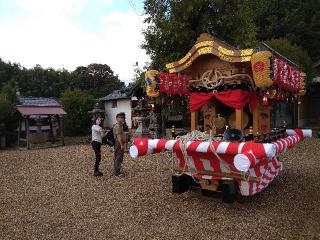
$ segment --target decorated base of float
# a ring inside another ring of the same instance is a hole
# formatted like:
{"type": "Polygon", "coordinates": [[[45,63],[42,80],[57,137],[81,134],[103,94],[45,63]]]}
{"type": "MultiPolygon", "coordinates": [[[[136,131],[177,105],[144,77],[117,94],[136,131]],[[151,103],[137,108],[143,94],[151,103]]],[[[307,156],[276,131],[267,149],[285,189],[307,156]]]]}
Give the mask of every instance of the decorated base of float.
{"type": "MultiPolygon", "coordinates": [[[[174,177],[182,179],[180,181],[176,180],[173,187],[174,191],[179,192],[183,192],[189,188],[190,180],[184,177],[183,174],[191,177],[201,188],[214,191],[218,189],[219,185],[232,182],[236,185],[236,189],[229,189],[229,191],[234,191],[235,196],[237,192],[235,191],[237,188],[242,196],[252,196],[266,188],[283,169],[283,162],[278,159],[279,155],[291,148],[306,137],[311,137],[313,131],[309,130],[294,129],[296,130],[286,130],[286,137],[279,138],[269,143],[257,143],[253,141],[239,142],[230,142],[209,140],[202,140],[186,141],[186,139],[175,140],[140,138],[134,139],[133,146],[130,147],[130,156],[134,158],[158,153],[166,151],[172,151],[177,155],[179,174],[174,177]]],[[[188,140],[192,139],[190,136],[188,140]]]]}
{"type": "Polygon", "coordinates": [[[204,191],[222,191],[223,202],[234,202],[238,196],[253,196],[269,186],[274,179],[284,168],[284,164],[279,158],[280,154],[290,149],[305,138],[312,136],[312,131],[308,129],[287,129],[285,124],[278,126],[272,126],[271,121],[272,112],[278,102],[296,107],[300,105],[300,97],[305,94],[305,74],[301,72],[298,66],[266,45],[266,49],[249,49],[239,50],[214,37],[203,33],[189,52],[180,60],[166,65],[168,72],[148,71],[146,75],[146,93],[151,98],[157,98],[163,94],[188,96],[191,119],[191,132],[186,135],[171,139],[135,138],[129,152],[133,158],[169,151],[173,152],[177,162],[172,179],[173,192],[184,192],[193,187],[200,188],[204,191]],[[204,132],[198,131],[200,113],[203,115],[202,123],[204,132]]]}

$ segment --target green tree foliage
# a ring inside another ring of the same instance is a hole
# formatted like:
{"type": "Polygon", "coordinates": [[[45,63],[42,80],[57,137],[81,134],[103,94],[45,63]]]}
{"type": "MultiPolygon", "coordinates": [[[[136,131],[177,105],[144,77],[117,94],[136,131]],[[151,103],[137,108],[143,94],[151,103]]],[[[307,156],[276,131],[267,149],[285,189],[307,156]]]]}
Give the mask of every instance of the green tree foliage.
{"type": "Polygon", "coordinates": [[[124,85],[114,73],[108,65],[104,64],[91,64],[86,67],[83,66],[79,67],[74,71],[70,72],[65,69],[55,70],[51,68],[45,69],[38,65],[31,69],[24,68],[17,64],[6,63],[0,59],[0,87],[8,81],[16,82],[19,87],[21,94],[26,96],[45,97],[60,97],[63,91],[69,88],[72,89],[80,89],[89,93],[98,98],[107,95],[113,91],[120,88],[124,85]]]}
{"type": "Polygon", "coordinates": [[[124,83],[119,80],[118,76],[115,76],[114,73],[108,65],[104,64],[91,64],[86,67],[80,66],[73,72],[74,78],[77,82],[74,83],[74,85],[83,90],[88,90],[93,96],[97,97],[101,97],[110,94],[114,90],[119,89],[124,86],[124,83]]]}
{"type": "Polygon", "coordinates": [[[64,118],[64,128],[65,134],[71,136],[82,135],[87,134],[90,130],[91,116],[88,111],[92,110],[94,102],[94,97],[81,90],[77,89],[73,90],[68,89],[61,94],[60,102],[67,113],[64,118]]]}
{"type": "Polygon", "coordinates": [[[319,0],[308,0],[304,1],[296,0],[275,0],[261,1],[251,0],[251,8],[255,9],[254,14],[255,23],[257,27],[257,39],[261,41],[269,40],[273,38],[277,39],[282,38],[288,39],[289,41],[306,49],[312,60],[315,61],[320,58],[320,7],[319,0]]]}
{"type": "Polygon", "coordinates": [[[17,122],[16,109],[15,105],[17,101],[16,93],[14,84],[12,81],[8,81],[10,82],[5,83],[0,90],[0,135],[4,134],[7,138],[7,144],[12,144],[16,139],[14,134],[14,130],[15,130],[17,126],[17,122]]]}
{"type": "Polygon", "coordinates": [[[16,90],[15,85],[13,81],[9,81],[5,83],[4,83],[1,89],[0,96],[0,98],[8,101],[12,103],[13,104],[17,103],[18,100],[16,94],[16,90]]]}
{"type": "Polygon", "coordinates": [[[0,123],[5,123],[6,126],[13,117],[15,112],[15,105],[13,103],[6,99],[2,98],[0,98],[0,123]]]}
{"type": "Polygon", "coordinates": [[[312,62],[306,50],[292,43],[286,39],[272,39],[266,42],[269,46],[270,46],[275,50],[292,61],[300,66],[302,70],[308,73],[312,73],[309,71],[311,71],[310,67],[312,62]]]}
{"type": "Polygon", "coordinates": [[[162,69],[166,63],[179,59],[190,49],[199,35],[204,32],[210,33],[234,45],[242,47],[252,46],[255,42],[256,28],[252,17],[253,13],[248,0],[238,1],[190,0],[191,1],[168,0],[146,0],[144,7],[147,17],[145,21],[149,24],[148,28],[144,31],[145,39],[143,47],[150,56],[155,68],[162,69]]]}
{"type": "Polygon", "coordinates": [[[65,69],[55,70],[51,68],[45,69],[38,65],[31,69],[24,68],[17,64],[6,63],[0,59],[0,121],[5,124],[6,129],[13,133],[16,126],[15,105],[18,100],[16,96],[17,85],[21,95],[39,97],[60,97],[63,105],[68,114],[65,119],[65,133],[71,135],[79,135],[87,133],[90,123],[90,116],[87,112],[92,109],[94,102],[94,98],[102,97],[109,94],[114,90],[119,89],[124,85],[114,73],[108,65],[104,64],[91,64],[86,67],[83,66],[79,67],[74,71],[70,72],[65,69]]]}
{"type": "Polygon", "coordinates": [[[311,80],[315,77],[315,73],[313,68],[312,67],[312,63],[311,59],[308,54],[307,51],[300,47],[295,44],[289,43],[291,42],[285,39],[271,39],[271,40],[266,42],[266,43],[278,52],[297,64],[298,64],[301,69],[307,74],[307,93],[310,94],[315,91],[312,89],[311,84],[311,80]]]}
{"type": "Polygon", "coordinates": [[[309,0],[305,1],[295,0],[285,0],[281,1],[277,0],[260,1],[254,0],[191,0],[187,1],[175,0],[146,0],[144,3],[144,9],[147,16],[145,21],[150,24],[144,32],[145,40],[143,47],[150,56],[153,63],[157,69],[163,69],[165,64],[181,58],[192,46],[201,33],[207,32],[237,47],[252,47],[256,46],[258,42],[269,40],[275,38],[285,38],[294,44],[303,47],[315,62],[320,56],[320,5],[318,0],[309,0]]]}

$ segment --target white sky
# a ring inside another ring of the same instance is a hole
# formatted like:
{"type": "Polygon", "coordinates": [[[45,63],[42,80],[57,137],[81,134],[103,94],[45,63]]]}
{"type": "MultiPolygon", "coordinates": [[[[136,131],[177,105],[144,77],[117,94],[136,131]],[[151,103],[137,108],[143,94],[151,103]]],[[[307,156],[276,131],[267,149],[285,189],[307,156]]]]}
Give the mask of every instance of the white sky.
{"type": "Polygon", "coordinates": [[[128,82],[133,78],[133,63],[138,62],[141,67],[150,60],[139,46],[143,41],[143,36],[141,32],[143,27],[143,19],[131,9],[127,0],[17,0],[0,0],[0,53],[0,57],[5,61],[20,63],[24,67],[30,68],[38,64],[45,68],[50,67],[57,69],[62,68],[73,70],[78,66],[85,66],[91,63],[97,63],[108,64],[121,80],[128,82]]]}

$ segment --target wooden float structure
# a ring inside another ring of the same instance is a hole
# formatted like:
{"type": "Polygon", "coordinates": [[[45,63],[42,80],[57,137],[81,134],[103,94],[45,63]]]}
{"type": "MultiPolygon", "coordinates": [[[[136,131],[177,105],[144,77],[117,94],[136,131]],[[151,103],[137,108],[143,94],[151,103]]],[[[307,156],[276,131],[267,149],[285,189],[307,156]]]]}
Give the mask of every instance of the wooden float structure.
{"type": "Polygon", "coordinates": [[[251,196],[261,191],[270,184],[283,168],[283,163],[276,157],[305,138],[312,135],[311,130],[293,129],[286,130],[286,126],[271,126],[271,109],[274,102],[298,105],[300,96],[305,95],[305,73],[301,72],[298,66],[266,45],[257,49],[238,49],[208,34],[201,34],[192,48],[180,60],[166,64],[167,72],[163,73],[153,70],[146,72],[146,91],[149,98],[157,97],[163,93],[172,94],[185,94],[189,96],[189,106],[191,114],[191,131],[202,130],[210,134],[210,138],[205,140],[187,139],[180,138],[175,140],[135,138],[130,149],[130,156],[135,157],[158,153],[164,151],[175,151],[178,161],[178,168],[172,178],[173,192],[183,192],[195,186],[205,191],[213,191],[222,190],[224,202],[233,202],[238,194],[245,196],[251,196]],[[243,133],[239,141],[226,140],[222,134],[226,133],[228,128],[243,133]],[[221,139],[211,137],[221,135],[221,139]],[[155,88],[160,83],[160,89],[155,88]]]}

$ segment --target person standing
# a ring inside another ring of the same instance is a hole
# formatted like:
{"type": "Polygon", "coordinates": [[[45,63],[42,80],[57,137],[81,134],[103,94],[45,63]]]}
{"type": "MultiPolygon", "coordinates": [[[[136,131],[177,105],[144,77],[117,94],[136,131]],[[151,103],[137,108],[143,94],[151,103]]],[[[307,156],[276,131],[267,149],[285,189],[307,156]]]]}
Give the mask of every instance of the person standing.
{"type": "Polygon", "coordinates": [[[124,177],[124,174],[120,172],[121,168],[121,165],[123,161],[125,146],[125,136],[123,128],[123,126],[125,122],[125,114],[126,113],[122,112],[116,115],[116,123],[113,127],[113,132],[115,140],[114,150],[114,172],[115,176],[122,177],[124,177]]]}
{"type": "Polygon", "coordinates": [[[103,173],[99,171],[99,165],[101,161],[101,149],[102,139],[106,134],[106,132],[100,125],[102,121],[102,118],[99,116],[95,119],[94,124],[92,127],[92,140],[91,144],[95,154],[94,175],[95,176],[103,176],[103,173]]]}

